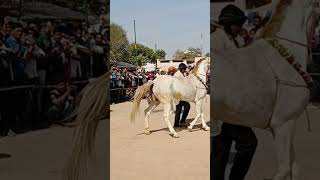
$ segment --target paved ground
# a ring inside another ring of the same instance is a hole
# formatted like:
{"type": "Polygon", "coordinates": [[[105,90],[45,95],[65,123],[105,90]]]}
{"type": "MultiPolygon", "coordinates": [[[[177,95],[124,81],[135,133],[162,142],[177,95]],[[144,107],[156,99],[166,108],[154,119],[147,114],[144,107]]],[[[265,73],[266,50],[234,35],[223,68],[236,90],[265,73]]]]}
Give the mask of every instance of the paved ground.
{"type": "MultiPolygon", "coordinates": [[[[53,127],[52,128],[28,133],[12,137],[0,138],[0,180],[60,180],[63,167],[66,160],[71,151],[72,145],[72,136],[73,128],[53,127]]],[[[106,150],[106,121],[101,121],[97,134],[96,147],[96,159],[90,162],[88,172],[81,176],[81,180],[97,179],[106,179],[106,150]]]]}
{"type": "MultiPolygon", "coordinates": [[[[170,136],[163,118],[163,109],[161,105],[156,109],[154,114],[150,116],[151,135],[143,135],[144,129],[143,110],[146,106],[146,102],[141,103],[141,113],[137,118],[135,124],[131,124],[128,118],[131,106],[130,102],[111,106],[111,180],[199,180],[209,180],[209,170],[210,164],[209,155],[210,151],[209,146],[210,131],[199,130],[200,125],[196,127],[196,131],[190,132],[185,129],[178,129],[180,138],[175,139],[170,136]]],[[[205,117],[208,121],[209,116],[209,96],[204,106],[205,117]]],[[[189,118],[194,118],[196,113],[192,103],[189,118]]],[[[173,115],[171,119],[173,122],[173,115]]]]}

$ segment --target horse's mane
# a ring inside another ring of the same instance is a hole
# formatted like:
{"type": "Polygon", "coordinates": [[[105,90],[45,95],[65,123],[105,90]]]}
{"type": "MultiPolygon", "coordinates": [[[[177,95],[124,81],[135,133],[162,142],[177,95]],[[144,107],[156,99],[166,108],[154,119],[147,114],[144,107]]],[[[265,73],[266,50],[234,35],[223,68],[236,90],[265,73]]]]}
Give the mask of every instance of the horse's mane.
{"type": "Polygon", "coordinates": [[[271,37],[275,36],[277,32],[279,32],[284,19],[287,11],[288,6],[292,3],[293,0],[280,0],[276,7],[276,10],[272,17],[271,21],[267,24],[266,28],[264,28],[262,35],[262,37],[271,37]]]}
{"type": "Polygon", "coordinates": [[[201,62],[205,60],[205,58],[201,59],[197,62],[195,66],[191,72],[193,74],[197,73],[198,70],[201,63],[201,62]]]}

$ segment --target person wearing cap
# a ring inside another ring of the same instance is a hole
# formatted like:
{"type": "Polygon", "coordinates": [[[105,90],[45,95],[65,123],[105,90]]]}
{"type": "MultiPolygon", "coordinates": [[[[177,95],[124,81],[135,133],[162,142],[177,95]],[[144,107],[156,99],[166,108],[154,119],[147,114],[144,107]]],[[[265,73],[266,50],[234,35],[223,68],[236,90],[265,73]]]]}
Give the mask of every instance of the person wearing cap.
{"type": "MultiPolygon", "coordinates": [[[[257,139],[252,129],[247,127],[225,123],[221,123],[220,131],[214,131],[215,126],[211,131],[211,166],[210,164],[211,172],[211,180],[224,180],[225,169],[228,162],[232,142],[235,141],[236,149],[236,153],[233,161],[233,165],[229,176],[229,180],[243,180],[245,177],[248,171],[257,146],[257,139]]],[[[219,23],[222,28],[217,28],[211,36],[212,49],[214,53],[222,52],[227,50],[239,48],[239,44],[236,40],[236,38],[239,34],[247,18],[242,10],[233,5],[229,5],[223,8],[219,17],[219,23]]]]}
{"type": "MultiPolygon", "coordinates": [[[[185,124],[186,119],[188,115],[190,108],[190,103],[185,101],[179,101],[179,103],[180,104],[176,105],[176,111],[175,118],[174,127],[180,127],[185,124]],[[183,108],[183,113],[182,111],[183,108]],[[181,115],[182,112],[182,117],[181,115]]],[[[183,63],[182,63],[178,65],[178,70],[175,74],[174,72],[174,76],[179,78],[183,78],[187,76],[186,72],[187,66],[183,63]]]]}
{"type": "Polygon", "coordinates": [[[173,76],[177,71],[178,70],[174,67],[172,66],[168,68],[167,75],[169,75],[173,76]]]}

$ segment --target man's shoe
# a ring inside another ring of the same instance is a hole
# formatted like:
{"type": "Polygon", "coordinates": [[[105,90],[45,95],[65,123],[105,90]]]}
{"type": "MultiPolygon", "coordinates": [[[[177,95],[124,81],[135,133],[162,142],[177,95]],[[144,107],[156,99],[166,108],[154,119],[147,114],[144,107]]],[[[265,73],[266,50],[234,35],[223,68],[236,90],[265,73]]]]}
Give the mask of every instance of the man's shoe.
{"type": "Polygon", "coordinates": [[[187,127],[189,125],[185,122],[181,122],[180,125],[182,127],[187,127]]]}

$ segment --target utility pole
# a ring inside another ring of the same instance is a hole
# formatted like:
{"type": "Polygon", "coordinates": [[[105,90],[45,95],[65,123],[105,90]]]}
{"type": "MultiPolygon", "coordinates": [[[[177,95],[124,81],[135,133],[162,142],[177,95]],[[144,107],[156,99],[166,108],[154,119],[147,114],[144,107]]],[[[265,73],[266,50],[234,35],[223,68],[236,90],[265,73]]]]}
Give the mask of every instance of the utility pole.
{"type": "Polygon", "coordinates": [[[135,63],[138,63],[136,62],[137,60],[137,53],[136,40],[136,30],[135,19],[134,22],[134,36],[135,50],[135,63]]]}
{"type": "Polygon", "coordinates": [[[201,53],[200,55],[202,58],[203,54],[203,34],[201,32],[201,53]]]}
{"type": "Polygon", "coordinates": [[[157,50],[157,44],[155,44],[155,62],[156,62],[158,57],[157,56],[157,52],[156,54],[157,50]]]}
{"type": "Polygon", "coordinates": [[[136,45],[136,30],[135,19],[134,21],[134,37],[135,47],[136,45]]]}

